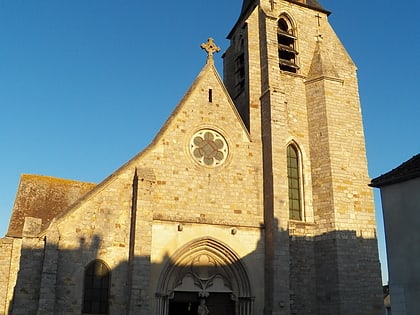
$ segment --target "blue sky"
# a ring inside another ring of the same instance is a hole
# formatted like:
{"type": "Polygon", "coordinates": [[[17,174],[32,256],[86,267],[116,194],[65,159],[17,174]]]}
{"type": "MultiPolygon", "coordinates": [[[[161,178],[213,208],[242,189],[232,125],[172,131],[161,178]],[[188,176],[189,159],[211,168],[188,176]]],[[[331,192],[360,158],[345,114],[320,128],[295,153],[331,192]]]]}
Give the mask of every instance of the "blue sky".
{"type": "MultiPolygon", "coordinates": [[[[198,46],[212,36],[223,51],[229,45],[226,36],[237,19],[242,4],[241,0],[156,1],[112,0],[44,0],[40,1],[18,0],[0,0],[0,235],[5,235],[20,177],[23,173],[47,175],[96,183],[100,182],[146,146],[153,138],[191,84],[205,62],[206,56],[198,46]]],[[[402,5],[392,1],[353,1],[319,0],[332,13],[329,20],[357,65],[364,122],[370,177],[376,177],[390,170],[420,152],[419,94],[420,60],[420,29],[417,15],[420,10],[419,2],[402,5]]],[[[375,194],[381,261],[385,266],[385,257],[380,199],[377,190],[375,194]]],[[[218,70],[222,73],[220,53],[216,58],[218,70]]]]}

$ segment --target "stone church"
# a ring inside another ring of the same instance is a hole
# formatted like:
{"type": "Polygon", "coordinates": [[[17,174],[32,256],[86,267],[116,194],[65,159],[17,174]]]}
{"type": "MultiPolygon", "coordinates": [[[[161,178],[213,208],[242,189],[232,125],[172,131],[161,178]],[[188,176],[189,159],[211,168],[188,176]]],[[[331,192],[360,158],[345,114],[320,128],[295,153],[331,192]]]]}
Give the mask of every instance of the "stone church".
{"type": "Polygon", "coordinates": [[[244,315],[271,314],[328,315],[350,314],[355,315],[382,314],[383,304],[372,190],[369,186],[364,137],[355,65],[328,22],[329,12],[315,0],[244,0],[239,17],[228,35],[230,46],[222,55],[224,64],[223,81],[212,62],[220,49],[211,38],[202,45],[208,59],[193,83],[151,144],[99,184],[94,184],[36,175],[23,175],[19,185],[8,232],[0,241],[0,314],[99,314],[184,315],[193,314],[244,315]]]}

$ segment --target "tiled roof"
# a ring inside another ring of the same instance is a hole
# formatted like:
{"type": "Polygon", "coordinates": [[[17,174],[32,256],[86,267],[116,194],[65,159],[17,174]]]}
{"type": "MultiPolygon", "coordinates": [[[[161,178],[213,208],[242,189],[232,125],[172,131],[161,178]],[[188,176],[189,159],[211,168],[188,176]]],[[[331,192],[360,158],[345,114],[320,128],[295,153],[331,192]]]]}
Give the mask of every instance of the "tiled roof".
{"type": "Polygon", "coordinates": [[[407,161],[402,164],[396,168],[372,180],[370,186],[375,187],[380,187],[406,181],[415,178],[420,177],[420,154],[417,154],[407,161]]]}
{"type": "Polygon", "coordinates": [[[324,9],[317,0],[307,0],[306,2],[309,7],[317,9],[324,10],[324,9]]]}
{"type": "Polygon", "coordinates": [[[21,178],[17,193],[9,226],[6,236],[15,237],[21,237],[24,223],[25,217],[32,217],[42,219],[42,229],[46,228],[53,218],[58,214],[63,211],[80,198],[96,186],[96,184],[37,175],[28,175],[24,174],[21,178]]]}

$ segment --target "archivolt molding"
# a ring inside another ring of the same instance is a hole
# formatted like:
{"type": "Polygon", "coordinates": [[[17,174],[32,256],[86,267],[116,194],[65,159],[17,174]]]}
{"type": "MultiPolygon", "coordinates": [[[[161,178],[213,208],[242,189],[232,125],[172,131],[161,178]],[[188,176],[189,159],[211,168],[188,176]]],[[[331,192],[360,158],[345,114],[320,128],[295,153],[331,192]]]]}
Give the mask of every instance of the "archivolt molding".
{"type": "MultiPolygon", "coordinates": [[[[221,292],[230,293],[233,299],[242,303],[246,300],[250,305],[246,309],[250,311],[253,298],[252,297],[251,287],[245,266],[238,255],[226,245],[219,241],[211,238],[205,238],[197,239],[185,245],[177,251],[166,263],[160,277],[156,295],[158,299],[158,307],[163,311],[168,309],[167,303],[169,299],[173,297],[174,293],[178,291],[196,291],[201,296],[206,296],[212,292],[221,292]]],[[[242,314],[250,314],[248,311],[242,314]]]]}

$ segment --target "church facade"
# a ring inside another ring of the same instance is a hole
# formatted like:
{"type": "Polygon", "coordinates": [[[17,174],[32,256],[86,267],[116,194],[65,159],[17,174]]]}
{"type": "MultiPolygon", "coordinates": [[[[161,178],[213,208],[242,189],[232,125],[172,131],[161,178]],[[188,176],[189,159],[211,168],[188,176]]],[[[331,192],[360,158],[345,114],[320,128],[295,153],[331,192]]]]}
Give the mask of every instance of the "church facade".
{"type": "Polygon", "coordinates": [[[239,18],[229,34],[230,46],[223,54],[224,68],[223,82],[212,61],[219,49],[211,38],[201,46],[208,54],[206,63],[188,91],[150,145],[98,185],[42,176],[22,175],[7,235],[0,242],[0,314],[141,314],[145,315],[206,314],[232,315],[289,314],[382,314],[383,304],[372,190],[369,186],[363,129],[355,65],[327,21],[329,13],[315,0],[244,0],[239,18]]]}

